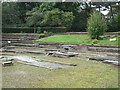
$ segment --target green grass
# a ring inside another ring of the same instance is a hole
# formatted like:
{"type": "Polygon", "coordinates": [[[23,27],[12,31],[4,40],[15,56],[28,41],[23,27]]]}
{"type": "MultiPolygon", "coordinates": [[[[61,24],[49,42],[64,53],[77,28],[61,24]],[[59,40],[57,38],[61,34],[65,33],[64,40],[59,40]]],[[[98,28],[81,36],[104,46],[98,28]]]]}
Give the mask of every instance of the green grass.
{"type": "Polygon", "coordinates": [[[117,36],[116,38],[118,39],[115,41],[109,41],[109,39],[105,40],[107,39],[99,40],[91,40],[89,36],[87,35],[55,35],[53,36],[52,36],[44,38],[37,40],[38,42],[53,43],[57,43],[72,44],[92,44],[107,45],[118,45],[118,42],[120,42],[119,39],[120,41],[120,37],[117,36]]]}
{"type": "MultiPolygon", "coordinates": [[[[3,87],[6,88],[117,88],[118,86],[118,68],[112,65],[102,63],[94,61],[87,61],[87,60],[86,56],[92,54],[90,53],[94,54],[94,52],[89,52],[83,55],[82,54],[78,57],[70,58],[63,58],[51,57],[42,55],[30,54],[23,54],[33,57],[35,57],[41,60],[48,61],[57,61],[66,63],[70,63],[77,64],[77,65],[78,66],[69,68],[61,69],[51,70],[44,68],[27,65],[22,64],[15,61],[13,66],[4,67],[2,68],[3,74],[3,87]]],[[[106,53],[98,53],[99,55],[102,54],[104,55],[106,53]]]]}

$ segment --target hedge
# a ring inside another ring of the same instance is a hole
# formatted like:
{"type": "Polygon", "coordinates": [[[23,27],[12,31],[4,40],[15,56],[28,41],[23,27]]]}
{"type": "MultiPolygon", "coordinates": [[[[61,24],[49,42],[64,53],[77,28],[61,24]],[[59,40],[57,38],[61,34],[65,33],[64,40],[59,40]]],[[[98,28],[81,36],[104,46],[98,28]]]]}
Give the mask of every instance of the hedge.
{"type": "Polygon", "coordinates": [[[61,33],[66,32],[66,27],[34,27],[36,28],[32,27],[3,27],[2,29],[2,33],[43,33],[44,31],[48,32],[57,33],[61,33]]]}
{"type": "Polygon", "coordinates": [[[48,32],[57,33],[62,33],[66,32],[66,27],[38,27],[37,29],[37,33],[44,33],[44,31],[48,32]]]}
{"type": "Polygon", "coordinates": [[[26,27],[5,27],[7,28],[2,28],[2,32],[5,33],[34,33],[34,28],[26,27]]]}

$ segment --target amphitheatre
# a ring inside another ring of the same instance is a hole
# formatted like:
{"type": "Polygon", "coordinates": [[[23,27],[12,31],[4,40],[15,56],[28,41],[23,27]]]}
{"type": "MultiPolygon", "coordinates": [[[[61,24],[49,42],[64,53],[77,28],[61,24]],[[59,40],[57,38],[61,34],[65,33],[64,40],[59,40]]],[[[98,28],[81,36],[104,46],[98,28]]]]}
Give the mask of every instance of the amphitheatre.
{"type": "MultiPolygon", "coordinates": [[[[24,27],[6,27],[8,22],[3,22],[2,33],[1,41],[3,46],[0,49],[0,62],[2,69],[2,87],[5,88],[115,88],[119,88],[119,78],[118,80],[119,74],[118,74],[120,64],[119,61],[119,46],[120,38],[118,28],[116,30],[104,32],[104,34],[94,39],[90,37],[90,33],[95,31],[88,32],[90,31],[74,31],[73,28],[70,32],[66,30],[70,28],[66,25],[65,27],[55,27],[56,23],[63,22],[61,21],[57,22],[56,20],[59,20],[59,16],[55,21],[55,17],[60,13],[68,15],[69,13],[60,11],[56,8],[54,13],[53,10],[43,13],[47,13],[44,20],[40,24],[44,23],[49,27],[37,27],[39,26],[32,27],[32,24],[29,28],[28,26],[24,27]],[[52,19],[51,17],[51,22],[46,18],[49,14],[57,15],[52,19]],[[48,26],[52,24],[53,26],[48,26]]],[[[44,7],[51,5],[51,4],[44,5],[46,3],[40,3],[41,8],[43,4],[44,7]]],[[[71,26],[69,19],[65,23],[71,26]]],[[[88,27],[92,24],[88,20],[88,27]]],[[[26,16],[32,18],[31,20],[35,20],[30,15],[26,16]]],[[[92,12],[99,17],[100,14],[92,12]]],[[[33,22],[28,20],[28,23],[30,24],[33,22]]],[[[97,24],[96,29],[100,27],[97,24]]],[[[103,28],[105,25],[100,24],[103,28]]],[[[34,25],[37,21],[33,21],[34,25]]],[[[101,21],[94,21],[99,23],[101,21]]],[[[72,15],[68,17],[72,18],[72,15]]],[[[94,20],[99,19],[98,17],[94,20]]],[[[99,32],[95,34],[99,34],[100,30],[99,32]]],[[[111,5],[114,3],[110,3],[111,5]]],[[[93,29],[95,28],[93,25],[93,29]]],[[[27,11],[30,13],[32,12],[27,11]]],[[[7,8],[3,9],[4,10],[7,8]]],[[[35,14],[30,14],[33,15],[35,14]]]]}

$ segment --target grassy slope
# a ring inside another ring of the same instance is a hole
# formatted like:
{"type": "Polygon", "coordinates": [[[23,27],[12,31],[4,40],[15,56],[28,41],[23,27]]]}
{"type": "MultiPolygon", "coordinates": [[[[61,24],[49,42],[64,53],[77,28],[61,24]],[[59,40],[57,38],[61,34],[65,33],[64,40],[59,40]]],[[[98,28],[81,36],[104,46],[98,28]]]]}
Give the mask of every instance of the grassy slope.
{"type": "Polygon", "coordinates": [[[78,66],[64,69],[51,70],[43,68],[26,65],[21,64],[17,62],[14,62],[14,65],[9,67],[3,67],[3,87],[10,88],[10,87],[15,88],[23,88],[21,87],[28,88],[117,88],[118,84],[118,68],[111,65],[93,61],[87,61],[85,57],[86,54],[79,57],[71,58],[62,58],[52,57],[48,57],[41,55],[37,55],[27,54],[33,57],[39,58],[40,60],[51,61],[57,61],[66,63],[70,63],[77,64],[77,65],[78,66]]]}
{"type": "MultiPolygon", "coordinates": [[[[54,42],[61,43],[74,44],[93,44],[94,40],[92,40],[88,37],[90,36],[84,35],[56,35],[52,36],[45,38],[37,40],[39,42],[47,42],[56,43],[54,42]]],[[[108,40],[101,40],[97,41],[96,45],[97,44],[104,45],[118,45],[118,38],[117,36],[117,41],[114,41],[110,42],[108,38],[108,40]]],[[[120,41],[120,36],[119,39],[120,41]]]]}

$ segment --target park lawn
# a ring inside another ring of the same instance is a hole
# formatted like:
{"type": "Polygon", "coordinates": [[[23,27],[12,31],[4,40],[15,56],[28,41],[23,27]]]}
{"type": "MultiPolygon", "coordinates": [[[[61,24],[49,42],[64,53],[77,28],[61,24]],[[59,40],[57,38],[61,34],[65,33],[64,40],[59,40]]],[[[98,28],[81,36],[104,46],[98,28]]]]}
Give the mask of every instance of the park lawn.
{"type": "Polygon", "coordinates": [[[97,40],[91,40],[89,36],[87,35],[56,35],[52,36],[44,38],[37,40],[38,42],[51,43],[56,43],[71,44],[89,44],[87,45],[91,44],[106,45],[118,45],[118,42],[120,42],[120,37],[118,36],[116,36],[117,40],[115,41],[109,41],[109,39],[97,40]]]}
{"type": "MultiPolygon", "coordinates": [[[[27,65],[22,64],[15,61],[14,60],[14,65],[9,67],[4,67],[2,68],[3,72],[3,88],[118,88],[118,68],[112,65],[102,63],[94,61],[88,61],[86,57],[85,56],[90,54],[92,52],[90,52],[83,55],[79,56],[81,57],[65,58],[52,57],[41,55],[31,54],[27,54],[25,55],[31,56],[37,58],[41,60],[50,61],[57,61],[66,63],[70,63],[77,64],[77,66],[63,69],[50,70],[45,68],[38,67],[27,65]]],[[[94,53],[93,51],[92,53],[94,53]]],[[[104,54],[103,52],[102,54],[104,54]]]]}

